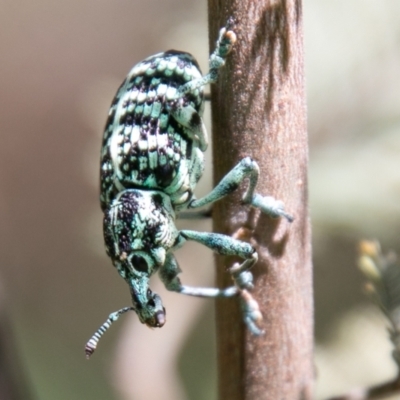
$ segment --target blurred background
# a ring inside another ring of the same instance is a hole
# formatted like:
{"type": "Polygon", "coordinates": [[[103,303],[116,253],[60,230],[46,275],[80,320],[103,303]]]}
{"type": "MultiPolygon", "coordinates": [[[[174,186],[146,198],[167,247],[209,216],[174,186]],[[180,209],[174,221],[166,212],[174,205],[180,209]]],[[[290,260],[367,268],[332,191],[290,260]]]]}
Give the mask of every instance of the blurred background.
{"type": "MultiPolygon", "coordinates": [[[[166,292],[158,280],[154,280],[154,289],[162,295],[167,309],[168,322],[162,330],[151,330],[139,324],[134,314],[124,316],[103,339],[97,352],[89,362],[84,357],[84,344],[111,312],[130,304],[129,290],[112,266],[104,251],[102,235],[102,216],[98,201],[98,174],[100,145],[103,127],[112,97],[132,65],[149,55],[172,48],[188,51],[196,56],[203,70],[207,69],[208,45],[206,1],[193,0],[70,0],[66,2],[43,0],[0,0],[0,94],[0,279],[1,353],[14,367],[14,377],[24,399],[51,400],[91,399],[140,400],[212,400],[216,398],[215,351],[212,301],[187,298],[166,292]]],[[[384,318],[362,293],[362,277],[355,267],[356,243],[361,238],[378,238],[385,248],[400,252],[400,106],[400,3],[389,0],[304,0],[305,44],[310,143],[310,210],[312,218],[315,279],[317,399],[356,387],[381,382],[396,375],[384,318]]],[[[177,254],[183,270],[182,278],[187,284],[206,285],[213,283],[212,255],[198,246],[189,244],[177,254]]],[[[211,167],[210,163],[197,193],[202,194],[211,188],[211,167]]],[[[179,225],[201,230],[211,230],[211,221],[188,222],[179,225]]]]}

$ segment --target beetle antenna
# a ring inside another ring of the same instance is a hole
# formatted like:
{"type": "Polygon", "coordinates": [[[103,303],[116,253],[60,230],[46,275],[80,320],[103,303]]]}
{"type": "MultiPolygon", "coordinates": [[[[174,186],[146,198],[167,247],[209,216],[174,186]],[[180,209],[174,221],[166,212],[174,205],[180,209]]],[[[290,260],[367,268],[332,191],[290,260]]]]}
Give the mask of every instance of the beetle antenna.
{"type": "Polygon", "coordinates": [[[106,331],[110,328],[112,324],[118,320],[120,316],[128,311],[134,311],[134,307],[125,307],[110,314],[108,318],[100,327],[94,334],[87,343],[85,347],[86,358],[89,359],[96,349],[99,341],[106,331]]]}

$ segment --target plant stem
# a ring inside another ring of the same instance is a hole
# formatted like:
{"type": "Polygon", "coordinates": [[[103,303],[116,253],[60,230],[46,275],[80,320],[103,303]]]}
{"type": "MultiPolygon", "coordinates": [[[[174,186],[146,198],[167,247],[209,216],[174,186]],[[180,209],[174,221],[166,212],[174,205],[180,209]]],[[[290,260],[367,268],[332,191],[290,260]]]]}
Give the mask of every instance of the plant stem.
{"type": "MultiPolygon", "coordinates": [[[[209,0],[210,43],[213,48],[219,28],[232,16],[235,21],[234,27],[238,40],[216,85],[212,86],[212,106],[214,177],[215,184],[242,158],[250,156],[258,162],[261,172],[256,192],[265,195],[271,195],[285,202],[286,210],[296,218],[291,225],[285,219],[274,220],[249,207],[241,205],[242,188],[213,207],[214,231],[232,235],[243,239],[250,238],[259,253],[259,261],[254,269],[255,281],[254,297],[259,303],[264,317],[263,326],[266,334],[258,338],[251,335],[241,322],[242,316],[236,301],[218,301],[216,309],[219,382],[219,399],[224,400],[308,400],[312,399],[313,369],[312,353],[313,344],[312,264],[311,260],[310,227],[307,209],[307,170],[308,158],[303,51],[302,9],[300,0],[263,1],[249,0],[209,0]]],[[[226,268],[233,261],[217,256],[217,281],[220,288],[231,284],[226,268]]]]}

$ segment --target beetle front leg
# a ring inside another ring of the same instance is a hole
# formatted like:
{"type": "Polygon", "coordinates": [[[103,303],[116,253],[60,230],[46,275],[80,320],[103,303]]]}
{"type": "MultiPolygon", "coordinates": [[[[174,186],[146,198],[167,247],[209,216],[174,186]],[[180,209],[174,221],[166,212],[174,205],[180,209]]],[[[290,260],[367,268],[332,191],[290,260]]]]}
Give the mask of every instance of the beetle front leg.
{"type": "Polygon", "coordinates": [[[160,268],[159,275],[165,286],[168,290],[178,292],[182,294],[199,297],[230,297],[238,295],[239,290],[236,286],[232,286],[224,289],[212,288],[203,288],[187,286],[182,284],[178,276],[181,271],[177,262],[174,256],[170,253],[167,255],[165,264],[160,268]]]}
{"type": "Polygon", "coordinates": [[[243,202],[261,210],[263,212],[273,217],[284,217],[291,223],[294,218],[285,211],[283,202],[270,196],[261,196],[260,194],[254,193],[259,174],[259,168],[257,163],[249,157],[246,157],[237,164],[220,182],[208,195],[200,199],[191,201],[188,208],[196,208],[211,204],[221,199],[227,195],[235,191],[245,178],[249,178],[249,187],[243,197],[243,202]]]}
{"type": "MultiPolygon", "coordinates": [[[[245,260],[241,263],[235,263],[229,270],[235,283],[236,292],[231,295],[238,294],[241,301],[241,305],[244,315],[244,321],[251,332],[256,335],[264,333],[256,325],[263,319],[257,302],[248,291],[253,288],[253,276],[249,269],[257,262],[258,256],[256,251],[250,244],[243,242],[222,234],[214,233],[199,232],[187,230],[183,230],[179,233],[183,239],[195,241],[204,245],[219,254],[226,255],[237,256],[245,260]]],[[[232,290],[230,288],[222,290],[232,290]]],[[[218,291],[219,289],[213,289],[218,291]]]]}
{"type": "Polygon", "coordinates": [[[245,260],[241,264],[235,263],[229,270],[236,285],[240,289],[253,289],[252,279],[252,275],[248,270],[258,261],[258,255],[253,246],[248,243],[238,240],[226,235],[216,233],[200,232],[188,230],[183,230],[179,233],[184,239],[198,242],[211,249],[218,254],[225,255],[237,256],[245,260]]]}

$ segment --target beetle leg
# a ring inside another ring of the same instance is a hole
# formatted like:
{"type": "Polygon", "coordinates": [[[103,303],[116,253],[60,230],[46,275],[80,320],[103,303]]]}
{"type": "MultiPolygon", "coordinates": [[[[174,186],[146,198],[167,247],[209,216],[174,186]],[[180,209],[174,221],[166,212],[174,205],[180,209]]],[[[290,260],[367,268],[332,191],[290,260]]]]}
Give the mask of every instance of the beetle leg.
{"type": "Polygon", "coordinates": [[[173,291],[192,296],[201,297],[230,297],[234,296],[238,294],[238,289],[236,286],[232,286],[225,289],[212,288],[208,288],[194,287],[183,285],[182,284],[178,276],[181,271],[176,259],[170,252],[167,256],[165,264],[160,268],[159,275],[165,286],[168,290],[173,291]]]}
{"type": "Polygon", "coordinates": [[[188,208],[196,208],[211,204],[221,199],[236,190],[241,183],[245,178],[249,178],[249,186],[243,198],[243,202],[261,210],[263,212],[273,217],[285,217],[289,222],[293,222],[293,217],[287,213],[285,211],[283,202],[270,196],[262,196],[256,193],[254,193],[259,174],[259,168],[257,163],[249,157],[246,157],[239,162],[220,182],[209,194],[202,198],[191,201],[188,208]]]}
{"type": "Polygon", "coordinates": [[[232,49],[234,44],[236,41],[236,35],[233,31],[228,29],[224,27],[220,30],[218,39],[216,43],[216,47],[214,51],[210,56],[209,61],[209,72],[202,77],[188,82],[180,87],[178,91],[180,97],[184,94],[195,90],[208,84],[216,82],[218,78],[220,68],[225,65],[226,58],[232,49]]]}
{"type": "Polygon", "coordinates": [[[229,287],[225,289],[211,288],[195,288],[183,286],[177,276],[180,270],[176,262],[170,261],[168,266],[163,265],[166,270],[162,273],[161,277],[168,289],[182,293],[195,296],[212,297],[229,297],[239,295],[242,309],[244,314],[244,321],[253,334],[258,335],[263,332],[256,325],[261,321],[262,317],[258,304],[248,291],[253,288],[253,277],[249,269],[256,263],[258,256],[254,248],[249,244],[245,242],[237,240],[228,236],[216,233],[199,232],[188,230],[182,230],[179,235],[185,240],[192,240],[202,244],[219,254],[225,255],[237,256],[245,260],[241,264],[236,263],[228,270],[234,280],[235,286],[229,287]]]}

